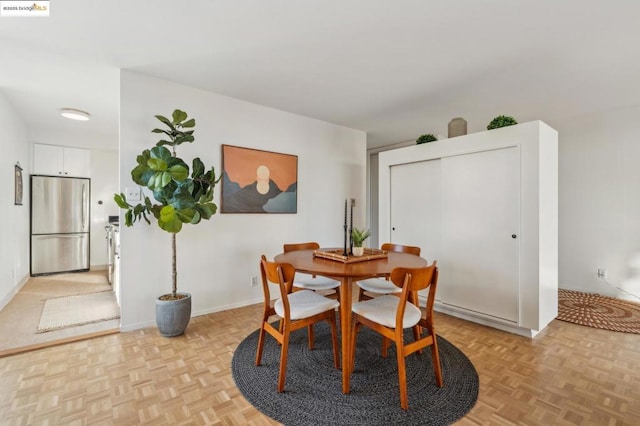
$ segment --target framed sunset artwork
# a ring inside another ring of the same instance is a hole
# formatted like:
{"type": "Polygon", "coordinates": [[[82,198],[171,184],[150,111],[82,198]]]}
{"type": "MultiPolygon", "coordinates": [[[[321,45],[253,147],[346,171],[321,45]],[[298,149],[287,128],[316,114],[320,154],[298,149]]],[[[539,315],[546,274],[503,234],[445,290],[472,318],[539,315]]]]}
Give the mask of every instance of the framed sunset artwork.
{"type": "Polygon", "coordinates": [[[297,213],[297,156],[273,152],[227,145],[222,145],[222,162],[223,174],[222,178],[221,213],[297,213]]]}

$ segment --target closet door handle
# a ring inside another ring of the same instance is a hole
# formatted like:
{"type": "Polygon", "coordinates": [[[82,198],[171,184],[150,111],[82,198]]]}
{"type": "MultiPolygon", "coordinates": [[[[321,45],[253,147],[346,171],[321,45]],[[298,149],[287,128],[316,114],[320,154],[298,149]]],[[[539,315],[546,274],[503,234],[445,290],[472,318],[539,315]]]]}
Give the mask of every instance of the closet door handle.
{"type": "Polygon", "coordinates": [[[513,234],[511,235],[512,239],[516,239],[517,237],[517,235],[515,234],[513,234]]]}

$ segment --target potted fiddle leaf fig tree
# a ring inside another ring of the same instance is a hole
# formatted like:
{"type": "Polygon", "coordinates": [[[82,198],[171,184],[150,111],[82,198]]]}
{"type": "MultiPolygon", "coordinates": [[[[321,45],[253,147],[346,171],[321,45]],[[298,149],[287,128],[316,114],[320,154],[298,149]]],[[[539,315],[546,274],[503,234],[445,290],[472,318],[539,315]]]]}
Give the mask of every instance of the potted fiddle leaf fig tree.
{"type": "Polygon", "coordinates": [[[156,298],[156,322],[161,335],[168,337],[183,335],[191,316],[191,294],[177,292],[176,243],[176,234],[182,230],[184,224],[196,224],[209,219],[216,213],[217,207],[213,200],[213,191],[220,178],[216,178],[214,167],[208,170],[199,158],[193,158],[191,168],[185,161],[176,155],[176,146],[194,141],[195,118],[188,119],[187,112],[176,109],[170,119],[160,115],[155,116],[166,128],[153,128],[152,133],[161,133],[163,138],[153,148],[144,150],[137,158],[137,164],[131,172],[133,182],[152,191],[154,202],[146,195],[143,202],[134,206],[128,203],[123,193],[113,195],[118,206],[126,211],[124,215],[126,226],[131,226],[136,222],[143,220],[150,224],[151,215],[160,228],[171,234],[172,254],[172,292],[156,298]]]}

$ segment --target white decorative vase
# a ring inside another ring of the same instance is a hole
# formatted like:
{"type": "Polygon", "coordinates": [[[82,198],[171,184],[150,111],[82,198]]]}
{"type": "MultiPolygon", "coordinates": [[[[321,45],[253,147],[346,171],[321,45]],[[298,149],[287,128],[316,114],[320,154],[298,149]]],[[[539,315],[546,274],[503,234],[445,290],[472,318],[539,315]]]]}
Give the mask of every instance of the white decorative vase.
{"type": "Polygon", "coordinates": [[[352,254],[357,257],[359,257],[363,255],[364,253],[364,248],[362,247],[353,247],[352,250],[352,254]]]}

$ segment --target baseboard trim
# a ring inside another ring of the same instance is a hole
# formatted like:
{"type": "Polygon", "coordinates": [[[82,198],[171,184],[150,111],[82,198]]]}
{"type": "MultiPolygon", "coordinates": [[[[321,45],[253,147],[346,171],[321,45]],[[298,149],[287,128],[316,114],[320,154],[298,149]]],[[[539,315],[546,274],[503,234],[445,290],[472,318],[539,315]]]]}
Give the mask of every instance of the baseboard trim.
{"type": "MultiPolygon", "coordinates": [[[[265,302],[263,297],[255,300],[246,301],[239,303],[230,304],[214,308],[208,309],[203,309],[195,311],[192,311],[191,318],[195,317],[238,308],[265,302]]],[[[153,327],[156,326],[155,318],[154,320],[139,322],[134,324],[126,325],[121,324],[121,331],[125,332],[137,330],[149,327],[153,327]]]]}
{"type": "Polygon", "coordinates": [[[530,338],[534,337],[540,332],[537,330],[533,330],[524,328],[514,325],[468,313],[462,311],[462,310],[453,308],[436,301],[434,305],[434,310],[438,312],[446,314],[476,323],[501,330],[507,332],[530,338]]]}
{"type": "Polygon", "coordinates": [[[27,275],[21,279],[14,287],[0,302],[0,310],[2,310],[15,296],[29,280],[30,277],[31,276],[27,275]]]}

